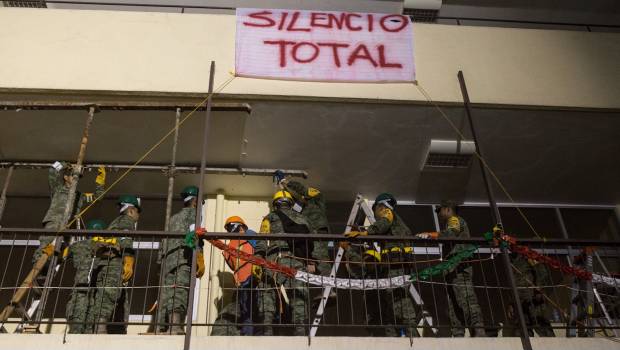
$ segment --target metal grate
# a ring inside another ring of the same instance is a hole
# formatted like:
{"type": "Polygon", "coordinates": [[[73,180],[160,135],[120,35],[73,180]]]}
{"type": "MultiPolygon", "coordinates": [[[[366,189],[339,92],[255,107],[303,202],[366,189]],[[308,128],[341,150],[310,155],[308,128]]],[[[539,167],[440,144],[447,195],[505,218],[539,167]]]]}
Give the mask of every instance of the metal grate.
{"type": "Polygon", "coordinates": [[[426,167],[441,167],[464,168],[468,168],[471,162],[472,157],[471,154],[444,154],[430,153],[428,156],[424,165],[426,167]]]}
{"type": "Polygon", "coordinates": [[[410,17],[413,22],[434,23],[437,21],[437,17],[439,12],[438,10],[426,9],[404,9],[403,14],[410,16],[410,17]]]}
{"type": "Polygon", "coordinates": [[[17,0],[19,1],[3,1],[4,6],[7,7],[14,7],[33,8],[47,8],[46,1],[21,1],[17,0]]]}

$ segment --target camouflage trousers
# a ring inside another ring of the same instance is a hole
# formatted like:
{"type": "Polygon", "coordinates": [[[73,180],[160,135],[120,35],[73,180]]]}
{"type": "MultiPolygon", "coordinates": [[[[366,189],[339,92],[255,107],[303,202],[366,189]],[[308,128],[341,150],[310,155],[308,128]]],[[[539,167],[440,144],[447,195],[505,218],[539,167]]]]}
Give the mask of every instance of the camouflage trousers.
{"type": "Polygon", "coordinates": [[[473,284],[472,275],[472,267],[459,267],[455,270],[447,274],[445,278],[447,284],[448,298],[448,308],[450,321],[452,329],[452,336],[457,337],[463,337],[465,333],[465,328],[468,327],[472,335],[482,336],[484,332],[484,326],[482,312],[477,300],[473,284]]]}
{"type": "Polygon", "coordinates": [[[70,246],[70,252],[76,272],[74,279],[74,288],[72,289],[70,299],[66,307],[66,316],[69,323],[69,333],[74,334],[92,333],[92,330],[88,330],[86,326],[89,308],[92,306],[92,298],[93,294],[90,290],[89,281],[90,270],[93,263],[93,258],[90,240],[83,240],[75,243],[70,246]]]}
{"type": "MultiPolygon", "coordinates": [[[[555,337],[555,334],[549,320],[546,316],[547,307],[545,303],[535,302],[533,298],[522,298],[521,301],[525,322],[527,326],[529,335],[534,337],[534,331],[541,337],[555,337]]],[[[507,320],[507,324],[502,333],[504,337],[521,337],[521,330],[518,315],[515,309],[511,318],[507,320]]]]}
{"type": "MultiPolygon", "coordinates": [[[[189,289],[191,273],[191,266],[187,264],[182,264],[173,267],[166,272],[162,271],[164,273],[163,284],[167,287],[162,287],[160,297],[158,319],[158,327],[165,330],[165,325],[170,322],[172,313],[176,312],[181,314],[181,318],[184,319],[186,315],[189,295],[189,289]]],[[[162,264],[164,267],[168,264],[162,264]]]]}
{"type": "MultiPolygon", "coordinates": [[[[97,258],[95,264],[95,268],[90,280],[95,282],[95,287],[92,306],[89,311],[87,316],[89,328],[93,330],[99,322],[123,322],[128,320],[129,311],[127,294],[123,288],[122,278],[123,264],[123,260],[121,256],[106,258],[97,258]]],[[[126,327],[108,326],[108,333],[125,333],[126,327]]]]}
{"type": "MultiPolygon", "coordinates": [[[[306,335],[308,320],[309,292],[307,284],[298,280],[270,270],[265,270],[265,280],[261,283],[261,287],[265,289],[260,292],[259,305],[259,313],[265,324],[294,324],[294,335],[306,335]],[[286,293],[282,293],[282,287],[286,293]]],[[[284,256],[279,259],[277,254],[272,254],[266,257],[268,260],[275,261],[279,264],[291,267],[300,270],[305,266],[298,260],[284,256]]],[[[270,326],[264,326],[263,335],[269,336],[274,334],[274,327],[270,326]]]]}

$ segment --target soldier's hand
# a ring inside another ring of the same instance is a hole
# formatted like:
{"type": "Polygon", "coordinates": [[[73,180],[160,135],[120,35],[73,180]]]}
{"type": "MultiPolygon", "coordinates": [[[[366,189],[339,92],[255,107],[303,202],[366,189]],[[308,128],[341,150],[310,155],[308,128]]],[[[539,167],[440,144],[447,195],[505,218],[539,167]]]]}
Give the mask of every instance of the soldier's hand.
{"type": "Polygon", "coordinates": [[[252,275],[258,280],[262,280],[263,275],[263,271],[261,266],[257,265],[252,265],[252,275]]]}
{"type": "Polygon", "coordinates": [[[350,242],[344,241],[343,241],[339,242],[340,249],[341,248],[345,250],[349,249],[350,245],[350,242]]]}
{"type": "Polygon", "coordinates": [[[279,185],[282,184],[283,181],[285,181],[286,177],[283,171],[281,170],[276,170],[273,175],[274,182],[279,185]]]}
{"type": "Polygon", "coordinates": [[[129,281],[133,275],[134,271],[134,260],[135,260],[133,256],[124,256],[123,259],[123,264],[122,281],[125,282],[129,281]]]}
{"type": "Polygon", "coordinates": [[[197,278],[201,278],[204,275],[205,271],[204,255],[202,251],[198,251],[200,252],[197,252],[197,258],[196,256],[197,261],[196,276],[197,278]]]}
{"type": "Polygon", "coordinates": [[[97,184],[101,186],[105,186],[106,180],[106,171],[104,167],[102,166],[101,166],[97,168],[98,174],[95,181],[96,183],[97,184]]]}
{"type": "Polygon", "coordinates": [[[316,265],[314,264],[308,264],[307,267],[307,272],[313,274],[317,273],[316,272],[316,265]]]}
{"type": "Polygon", "coordinates": [[[368,232],[364,231],[351,231],[344,234],[344,236],[348,238],[355,238],[359,236],[367,236],[368,234],[368,232]]]}
{"type": "Polygon", "coordinates": [[[437,239],[439,235],[439,233],[437,232],[423,232],[416,235],[417,238],[426,239],[437,239]]]}
{"type": "Polygon", "coordinates": [[[50,243],[42,249],[42,252],[48,256],[49,257],[50,257],[54,254],[54,250],[55,246],[54,243],[50,243]]]}
{"type": "Polygon", "coordinates": [[[68,258],[69,254],[69,248],[68,246],[64,248],[63,251],[62,255],[62,259],[65,260],[68,258]]]}

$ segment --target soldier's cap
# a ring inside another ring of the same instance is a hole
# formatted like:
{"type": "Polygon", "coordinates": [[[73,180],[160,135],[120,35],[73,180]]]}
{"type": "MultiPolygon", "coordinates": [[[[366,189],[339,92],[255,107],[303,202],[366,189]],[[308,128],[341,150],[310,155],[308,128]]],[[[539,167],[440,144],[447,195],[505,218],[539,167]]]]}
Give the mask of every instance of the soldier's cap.
{"type": "Polygon", "coordinates": [[[440,205],[436,207],[435,212],[438,213],[440,212],[441,208],[451,208],[455,211],[457,211],[458,207],[458,203],[454,201],[450,200],[442,200],[440,203],[440,205]]]}

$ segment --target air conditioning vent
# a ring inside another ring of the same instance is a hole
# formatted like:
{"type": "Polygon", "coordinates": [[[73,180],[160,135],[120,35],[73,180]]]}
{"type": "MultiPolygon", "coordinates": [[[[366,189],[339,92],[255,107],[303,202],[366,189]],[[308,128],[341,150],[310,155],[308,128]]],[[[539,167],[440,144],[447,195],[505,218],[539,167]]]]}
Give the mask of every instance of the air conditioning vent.
{"type": "Polygon", "coordinates": [[[471,165],[472,158],[475,152],[475,145],[473,141],[441,140],[431,140],[430,146],[422,168],[467,168],[471,165]]]}
{"type": "Polygon", "coordinates": [[[437,21],[437,17],[439,12],[438,10],[418,9],[405,9],[402,13],[409,16],[413,22],[434,23],[437,21]]]}
{"type": "Polygon", "coordinates": [[[22,1],[16,0],[18,1],[3,1],[4,6],[7,7],[13,7],[32,8],[47,8],[46,1],[22,1]]]}

